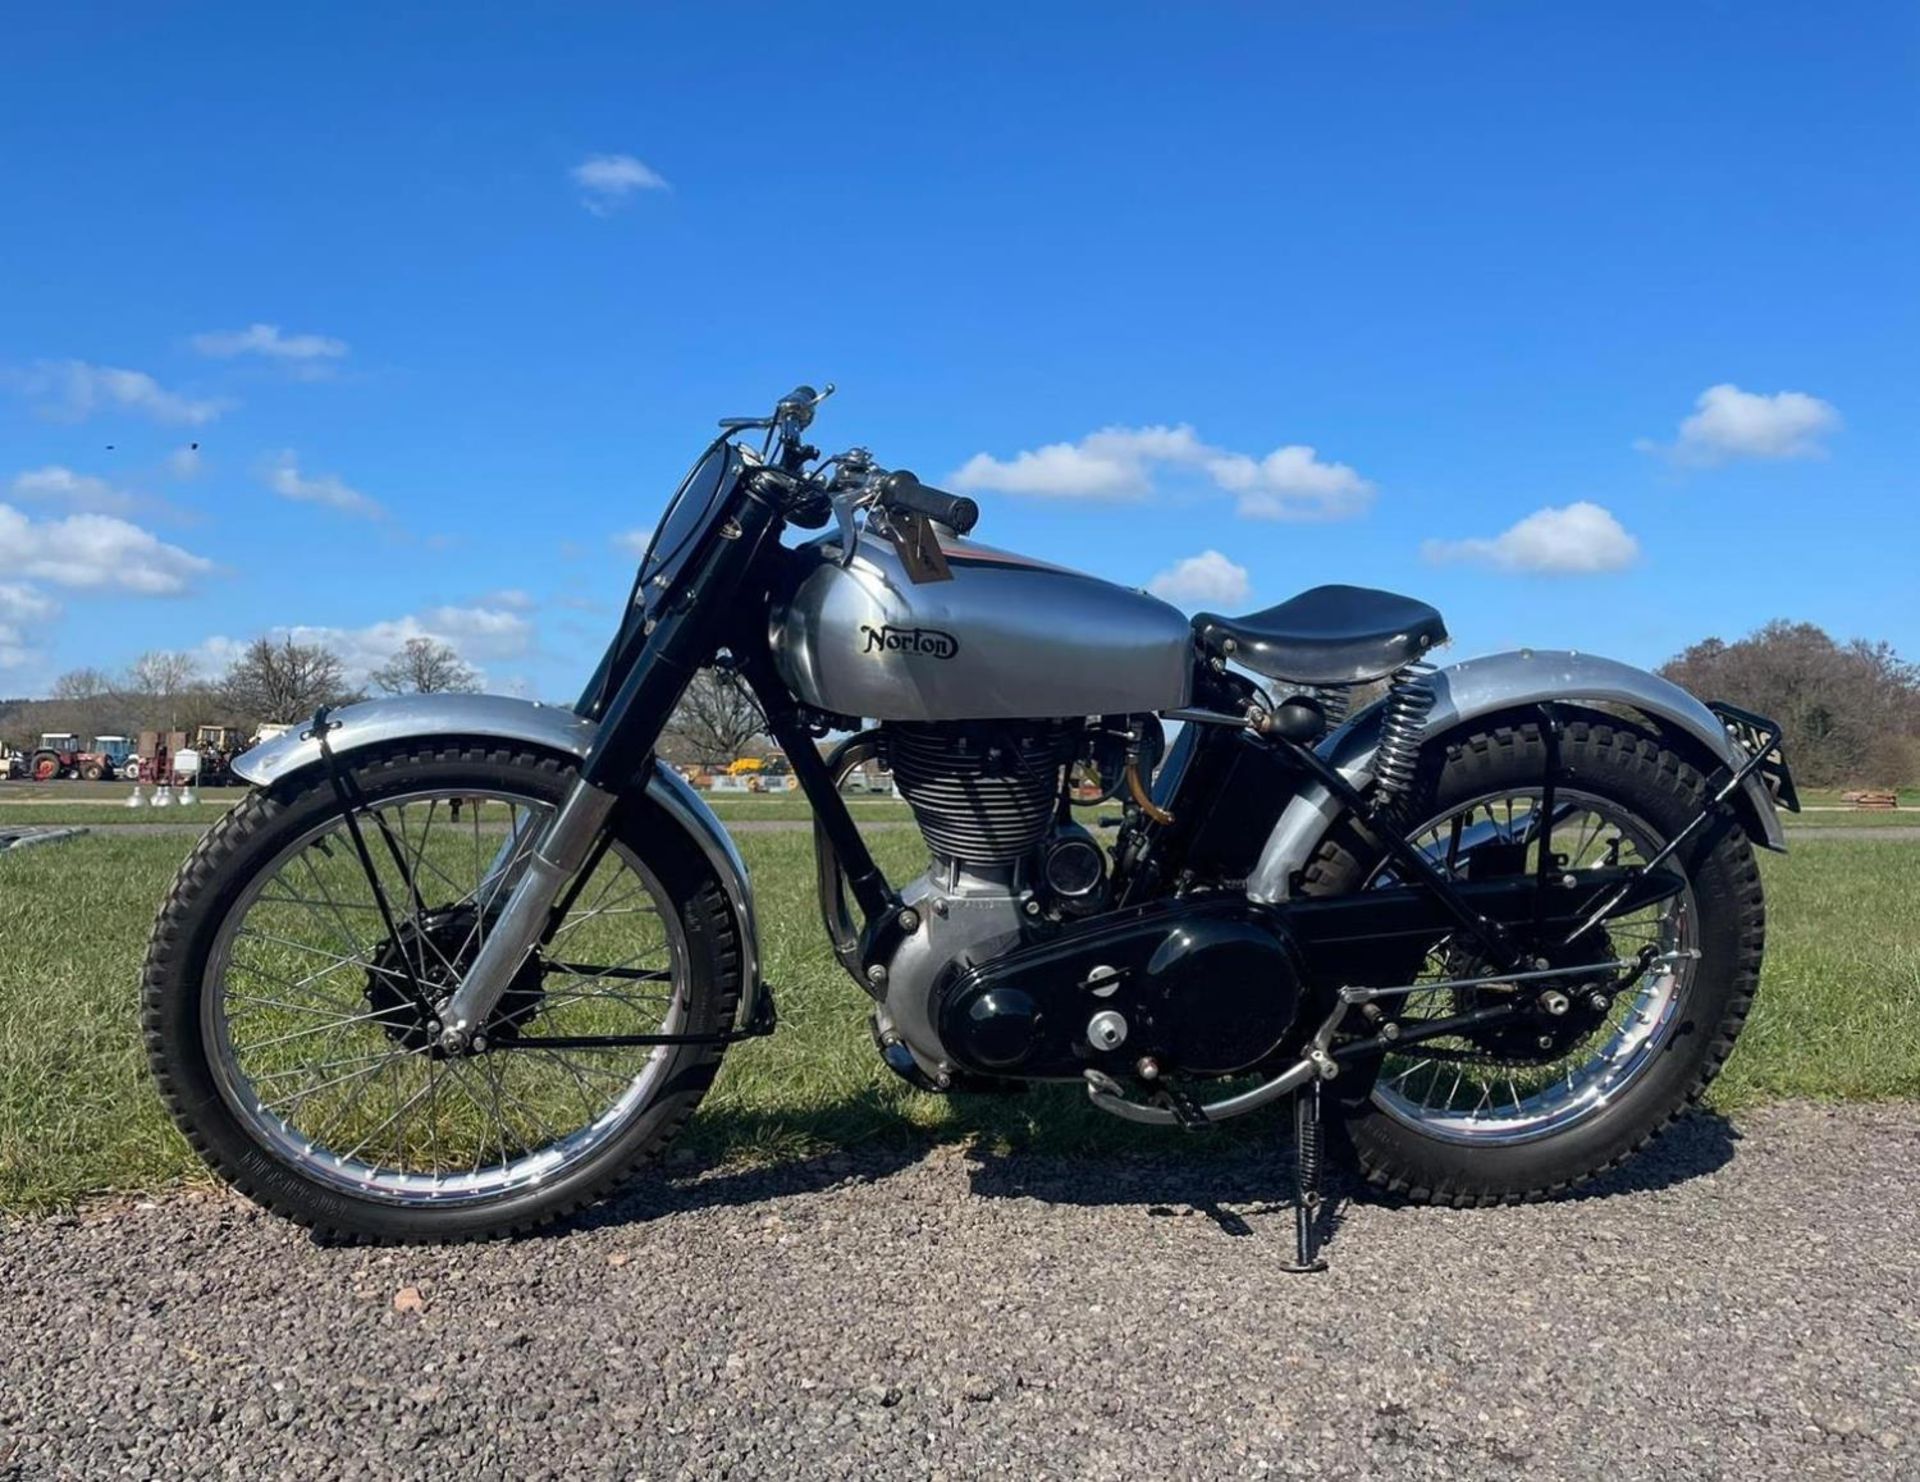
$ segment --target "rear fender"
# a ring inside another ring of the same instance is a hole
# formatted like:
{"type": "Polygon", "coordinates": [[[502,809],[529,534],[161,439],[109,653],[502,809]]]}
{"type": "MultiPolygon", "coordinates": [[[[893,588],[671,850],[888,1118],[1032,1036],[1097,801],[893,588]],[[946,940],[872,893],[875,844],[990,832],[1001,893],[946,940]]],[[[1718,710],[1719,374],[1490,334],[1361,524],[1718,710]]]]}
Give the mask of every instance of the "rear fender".
{"type": "MultiPolygon", "coordinates": [[[[363,702],[330,712],[329,746],[338,756],[371,746],[400,740],[468,738],[508,741],[581,760],[597,733],[597,726],[567,709],[503,696],[432,694],[363,702]]],[[[655,764],[647,781],[646,795],[691,838],[717,874],[734,915],[742,945],[744,978],[743,1005],[757,1003],[761,986],[755,916],[748,872],[734,842],[698,794],[671,768],[655,764]]],[[[235,775],[263,789],[320,764],[320,747],[302,727],[239,755],[230,766],[235,775]]]]}
{"type": "MultiPolygon", "coordinates": [[[[1487,715],[1548,701],[1583,702],[1627,708],[1652,722],[1703,771],[1740,767],[1747,759],[1719,719],[1688,692],[1655,675],[1606,658],[1565,651],[1520,650],[1467,661],[1435,672],[1428,679],[1436,700],[1420,733],[1423,746],[1487,715]]],[[[1248,881],[1248,897],[1268,903],[1288,898],[1295,874],[1306,865],[1343,808],[1323,785],[1309,782],[1281,814],[1248,881]]],[[[1379,704],[1362,711],[1320,744],[1319,752],[1359,789],[1369,787],[1384,709],[1379,704]]],[[[1750,837],[1770,849],[1785,852],[1785,838],[1771,797],[1758,774],[1749,776],[1731,801],[1750,837]]]]}

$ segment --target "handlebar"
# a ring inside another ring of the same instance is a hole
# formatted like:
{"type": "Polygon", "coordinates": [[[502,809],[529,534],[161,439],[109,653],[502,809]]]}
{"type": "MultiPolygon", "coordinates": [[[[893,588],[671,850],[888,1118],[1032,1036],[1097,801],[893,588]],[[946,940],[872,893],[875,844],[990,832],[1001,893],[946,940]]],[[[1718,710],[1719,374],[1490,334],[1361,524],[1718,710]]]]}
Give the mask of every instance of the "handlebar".
{"type": "Polygon", "coordinates": [[[980,511],[977,502],[965,496],[955,495],[921,483],[911,471],[897,469],[880,480],[879,490],[880,502],[885,506],[923,515],[963,536],[977,523],[980,511]]]}

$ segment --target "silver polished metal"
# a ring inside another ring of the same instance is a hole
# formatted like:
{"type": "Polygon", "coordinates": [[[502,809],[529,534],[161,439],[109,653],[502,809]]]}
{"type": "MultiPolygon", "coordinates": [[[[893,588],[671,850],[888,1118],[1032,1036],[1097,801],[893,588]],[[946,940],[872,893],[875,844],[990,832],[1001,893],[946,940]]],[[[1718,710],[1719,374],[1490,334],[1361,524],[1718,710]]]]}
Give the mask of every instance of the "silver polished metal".
{"type": "MultiPolygon", "coordinates": [[[[1338,1075],[1338,1066],[1329,1053],[1333,1039],[1351,1006],[1338,999],[1318,1027],[1302,1058],[1280,1074],[1244,1092],[1197,1107],[1204,1121],[1219,1121],[1249,1113],[1315,1080],[1330,1080],[1338,1075]]],[[[1169,1107],[1136,1102],[1125,1097],[1122,1086],[1103,1072],[1091,1068],[1084,1072],[1090,1101],[1103,1110],[1127,1120],[1156,1126],[1182,1126],[1182,1118],[1169,1107]]]]}
{"type": "Polygon", "coordinates": [[[1124,1016],[1115,1010],[1104,1010],[1093,1015],[1088,1024],[1086,1033],[1089,1044],[1098,1050],[1110,1051],[1124,1043],[1128,1033],[1128,1025],[1124,1016]]]}
{"type": "Polygon", "coordinates": [[[883,1015],[886,1023],[930,1075],[951,1058],[937,1031],[934,986],[955,961],[986,962],[1019,945],[1025,934],[1019,866],[967,867],[953,860],[939,863],[905,885],[900,894],[904,906],[918,913],[921,928],[902,937],[885,966],[873,965],[881,973],[874,986],[884,989],[883,1015]]]}
{"type": "MultiPolygon", "coordinates": [[[[1438,671],[1426,679],[1436,698],[1420,734],[1428,742],[1462,724],[1491,713],[1550,700],[1620,705],[1682,731],[1720,763],[1737,770],[1747,759],[1719,719],[1692,695],[1658,676],[1603,657],[1567,651],[1521,650],[1466,661],[1438,671]]],[[[1287,899],[1294,874],[1305,866],[1342,807],[1320,784],[1309,784],[1289,803],[1272,830],[1247,884],[1249,898],[1267,903],[1287,899]]],[[[1370,785],[1384,711],[1377,704],[1364,710],[1320,744],[1318,751],[1359,788],[1370,785]]],[[[1734,801],[1750,836],[1769,849],[1785,851],[1785,838],[1770,795],[1758,776],[1749,777],[1734,801]]]]}
{"type": "MultiPolygon", "coordinates": [[[[503,696],[441,693],[368,701],[330,712],[329,746],[338,757],[375,744],[420,737],[469,737],[509,740],[580,759],[597,733],[597,726],[566,708],[503,696]]],[[[646,794],[686,831],[719,877],[741,938],[744,979],[742,1015],[757,998],[760,979],[757,928],[749,875],[736,844],[699,795],[674,769],[656,766],[648,780],[646,794]]],[[[301,737],[297,729],[245,752],[232,763],[233,773],[253,785],[266,787],[321,761],[318,741],[301,737]]]]}
{"type": "MultiPolygon", "coordinates": [[[[1387,987],[1367,987],[1347,986],[1340,989],[1340,997],[1343,1003],[1357,1004],[1421,993],[1506,985],[1538,981],[1580,978],[1643,967],[1638,958],[1619,958],[1567,967],[1460,978],[1387,987]]],[[[1670,952],[1657,955],[1644,964],[1645,968],[1671,965],[1681,961],[1698,959],[1700,952],[1692,950],[1688,952],[1670,952]]]]}
{"type": "MultiPolygon", "coordinates": [[[[941,539],[953,579],[915,585],[889,541],[864,533],[849,565],[822,562],[771,616],[771,641],[779,674],[801,701],[832,713],[895,721],[1070,717],[1178,708],[1188,702],[1194,649],[1190,622],[1176,608],[1147,594],[954,537],[941,539]]],[[[832,553],[839,546],[823,541],[815,544],[832,553]]]]}
{"type": "Polygon", "coordinates": [[[442,1045],[457,1049],[491,1017],[495,1006],[540,939],[562,888],[585,864],[617,800],[613,795],[577,780],[555,816],[542,831],[503,908],[450,999],[439,1007],[442,1045]]]}
{"type": "MultiPolygon", "coordinates": [[[[571,1081],[561,1100],[569,1112],[580,1097],[578,1122],[550,1125],[544,1113],[515,1127],[528,1087],[524,1077],[499,1067],[476,1036],[474,1058],[433,1056],[405,1043],[334,1044],[335,1035],[361,1036],[393,1012],[363,1013],[367,1002],[353,986],[325,986],[333,973],[392,976],[352,923],[372,913],[372,902],[327,889],[309,863],[300,883],[317,889],[326,906],[285,895],[293,863],[342,827],[336,814],[294,839],[250,879],[218,927],[200,1011],[201,1030],[219,1093],[260,1144],[330,1191],[404,1207],[429,1208],[481,1203],[562,1176],[633,1125],[674,1074],[675,1054],[666,1047],[638,1048],[595,1066],[570,1066],[567,1055],[552,1051],[526,1052],[533,1065],[571,1081]],[[492,1121],[498,1143],[484,1136],[470,1165],[440,1162],[435,1130],[441,1117],[464,1107],[492,1121]],[[309,908],[321,939],[252,927],[254,908],[279,901],[309,908]],[[247,943],[256,949],[300,954],[321,964],[300,976],[297,992],[239,955],[247,943]],[[235,1042],[235,1017],[263,1009],[300,1016],[303,1027],[246,1045],[235,1042]],[[392,1110],[373,1134],[334,1138],[355,1106],[392,1110]],[[319,1061],[310,1066],[262,1063],[259,1052],[299,1055],[295,1043],[319,1061]],[[533,1134],[521,1149],[508,1141],[523,1132],[533,1134]]],[[[633,1030],[669,1034],[686,1029],[689,987],[685,933],[658,878],[623,844],[609,853],[629,875],[635,893],[611,895],[618,902],[644,896],[644,910],[660,921],[667,990],[660,1019],[633,1023],[633,1030]]],[[[431,810],[458,799],[476,810],[487,800],[520,809],[531,801],[517,794],[440,791],[384,797],[377,805],[407,839],[406,809],[424,804],[431,810]]],[[[594,991],[595,977],[577,976],[547,1005],[601,1000],[650,1015],[652,1001],[631,998],[632,984],[594,991]]],[[[490,864],[461,895],[461,903],[485,901],[490,864]]],[[[423,859],[433,826],[432,811],[409,841],[423,859]]],[[[610,915],[603,902],[585,907],[565,930],[610,915]]],[[[438,883],[458,888],[466,883],[431,867],[438,883]]]]}
{"type": "MultiPolygon", "coordinates": [[[[1199,1109],[1208,1121],[1218,1121],[1249,1113],[1318,1078],[1320,1074],[1312,1059],[1303,1059],[1272,1079],[1239,1094],[1201,1105],[1199,1109]]],[[[1149,1125],[1176,1126],[1181,1124],[1178,1116],[1168,1107],[1147,1104],[1124,1098],[1117,1083],[1100,1084],[1093,1079],[1094,1071],[1087,1073],[1089,1099],[1103,1110],[1127,1120],[1149,1125]]]]}
{"type": "MultiPolygon", "coordinates": [[[[330,712],[329,744],[336,754],[388,741],[420,737],[467,736],[516,740],[577,756],[583,755],[598,727],[566,708],[501,696],[445,693],[403,696],[363,702],[330,712]]],[[[234,775],[263,788],[321,759],[319,743],[295,729],[238,755],[231,764],[234,775]]]]}
{"type": "MultiPolygon", "coordinates": [[[[1586,1052],[1570,1051],[1535,1083],[1524,1068],[1492,1064],[1492,1078],[1483,1080],[1464,1062],[1423,1058],[1417,1044],[1384,1061],[1371,1093],[1374,1104],[1393,1119],[1439,1140],[1465,1146],[1508,1146],[1548,1138],[1600,1116],[1658,1063],[1662,1051],[1685,1018],[1687,999],[1702,952],[1698,943],[1699,911],[1690,881],[1678,895],[1607,921],[1607,936],[1619,945],[1623,934],[1661,948],[1631,981],[1609,992],[1609,1010],[1617,999],[1621,1011],[1593,1030],[1586,1052]],[[1657,920],[1638,919],[1657,909],[1657,920]],[[1464,1083],[1468,1103],[1458,1101],[1464,1083]]],[[[1633,851],[1629,866],[1644,871],[1659,852],[1659,837],[1645,820],[1610,800],[1563,785],[1555,797],[1575,805],[1569,863],[1573,873],[1600,866],[1624,847],[1633,851]],[[1591,831],[1578,822],[1584,817],[1595,821],[1591,831]]],[[[1450,820],[1485,809],[1491,816],[1503,805],[1511,819],[1515,803],[1538,806],[1540,788],[1501,790],[1461,802],[1409,831],[1409,840],[1436,862],[1444,860],[1450,820]]],[[[1400,1014],[1403,1025],[1413,1028],[1421,1010],[1443,1019],[1458,1011],[1450,978],[1435,981],[1423,1004],[1409,1000],[1400,1014]]],[[[1437,972],[1444,972],[1450,958],[1438,951],[1427,958],[1437,972]]],[[[1391,883],[1393,876],[1383,868],[1368,884],[1391,883]]],[[[1552,1049],[1553,1036],[1541,1035],[1540,1049],[1552,1049]]]]}

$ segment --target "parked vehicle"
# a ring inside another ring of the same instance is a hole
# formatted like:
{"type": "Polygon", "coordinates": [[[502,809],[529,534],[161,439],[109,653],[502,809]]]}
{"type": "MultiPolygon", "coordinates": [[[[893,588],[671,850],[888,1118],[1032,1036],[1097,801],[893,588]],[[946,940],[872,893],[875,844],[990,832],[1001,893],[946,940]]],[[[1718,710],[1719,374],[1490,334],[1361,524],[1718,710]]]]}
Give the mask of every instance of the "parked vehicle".
{"type": "Polygon", "coordinates": [[[572,710],[468,694],[411,696],[328,711],[235,764],[256,791],[224,818],[183,869],[159,917],[144,973],[144,1021],[154,1069],[171,1113],[213,1168],[267,1207],[336,1236],[446,1240],[526,1229],[582,1206],[664,1151],[696,1109],[730,1043],[775,1030],[745,869],[719,822],[653,748],[692,673],[721,662],[748,682],[815,809],[823,919],[837,958],[871,1000],[872,1034],[885,1063],[920,1089],[948,1093],[1072,1081],[1106,1112],[1163,1129],[1203,1129],[1291,1099],[1300,1183],[1300,1268],[1314,1266],[1323,1117],[1339,1119],[1369,1181],[1412,1199],[1475,1205],[1567,1190],[1638,1151],[1713,1079],[1741,1028],[1759,980],[1764,914],[1752,846],[1783,847],[1775,805],[1796,806],[1777,726],[1591,655],[1521,651],[1434,668],[1447,629],[1433,607],[1382,591],[1321,586],[1259,613],[1187,617],[1152,596],[972,542],[978,507],[852,450],[825,460],[802,440],[821,398],[801,387],[766,417],[728,420],[673,497],[640,566],[621,627],[572,710]],[[911,807],[931,859],[913,880],[886,878],[835,784],[880,757],[911,807]],[[1124,812],[1111,844],[1074,822],[1066,789],[1083,763],[1124,812]],[[1386,698],[1344,716],[1353,687],[1385,680],[1386,698]],[[823,758],[814,739],[872,721],[823,758]],[[1163,720],[1184,723],[1163,760],[1163,720]]]}
{"type": "Polygon", "coordinates": [[[91,745],[83,748],[75,733],[44,733],[27,763],[27,775],[38,781],[49,781],[62,778],[96,781],[117,775],[120,763],[115,756],[122,758],[128,753],[125,736],[106,736],[95,738],[91,745]]]}
{"type": "Polygon", "coordinates": [[[100,735],[93,739],[94,758],[91,764],[83,768],[81,775],[88,780],[117,779],[126,777],[129,765],[137,766],[136,748],[132,740],[124,735],[100,735]]]}
{"type": "Polygon", "coordinates": [[[199,781],[202,786],[225,786],[232,782],[231,764],[233,759],[246,745],[239,727],[212,725],[201,725],[197,731],[191,748],[199,754],[201,762],[199,781]]]}

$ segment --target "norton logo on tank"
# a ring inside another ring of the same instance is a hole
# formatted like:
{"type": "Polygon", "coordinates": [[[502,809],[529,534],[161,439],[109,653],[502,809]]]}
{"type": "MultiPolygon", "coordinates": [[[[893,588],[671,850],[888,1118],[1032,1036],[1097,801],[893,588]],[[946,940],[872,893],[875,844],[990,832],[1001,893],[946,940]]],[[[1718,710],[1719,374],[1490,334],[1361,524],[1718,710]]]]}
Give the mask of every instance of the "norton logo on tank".
{"type": "Polygon", "coordinates": [[[863,653],[886,652],[899,652],[943,660],[953,659],[957,654],[959,645],[955,636],[942,630],[922,627],[904,628],[888,625],[877,627],[861,623],[860,631],[864,638],[863,653]]]}

